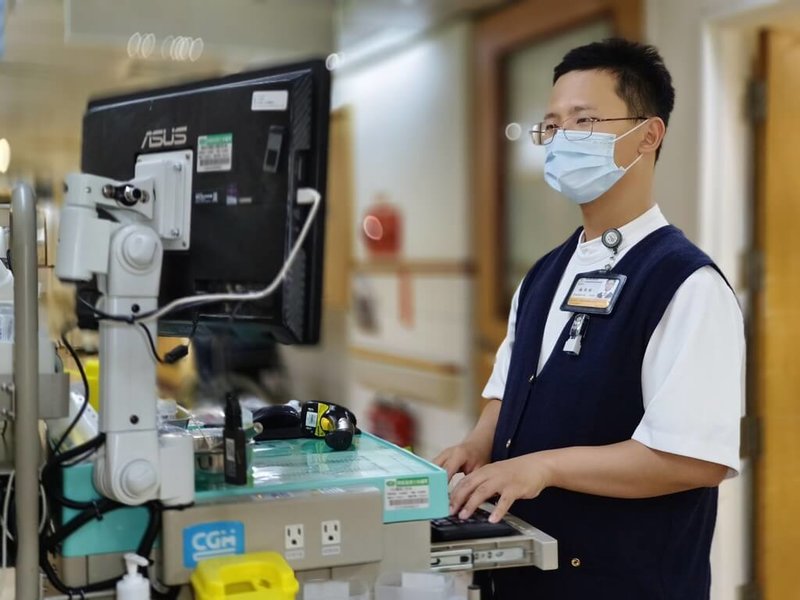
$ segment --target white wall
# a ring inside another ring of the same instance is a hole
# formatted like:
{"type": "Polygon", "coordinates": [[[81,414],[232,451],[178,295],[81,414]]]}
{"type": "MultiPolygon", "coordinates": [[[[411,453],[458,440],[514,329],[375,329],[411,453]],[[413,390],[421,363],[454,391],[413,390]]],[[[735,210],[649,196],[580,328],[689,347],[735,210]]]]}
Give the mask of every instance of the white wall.
{"type": "MultiPolygon", "coordinates": [[[[400,209],[403,221],[402,259],[409,261],[434,261],[455,267],[466,264],[471,257],[469,175],[469,95],[471,27],[464,21],[436,30],[402,50],[334,73],[333,108],[349,105],[353,119],[354,209],[354,257],[362,263],[369,259],[361,234],[361,219],[379,195],[400,209]]],[[[326,389],[328,394],[342,392],[342,401],[362,417],[377,393],[393,393],[393,389],[418,379],[423,392],[406,400],[418,424],[418,452],[427,458],[462,439],[473,423],[472,411],[477,395],[471,382],[472,322],[472,278],[468,273],[455,271],[441,275],[389,272],[357,271],[355,285],[372,300],[377,328],[367,332],[350,316],[348,326],[332,333],[325,345],[337,350],[316,350],[328,356],[338,356],[333,376],[313,369],[315,352],[289,349],[285,352],[293,378],[300,377],[302,389],[326,389]],[[371,374],[367,383],[360,375],[369,370],[376,372],[386,365],[359,359],[360,369],[346,355],[349,347],[420,360],[454,369],[457,375],[444,377],[437,387],[435,377],[412,369],[395,370],[393,379],[384,376],[385,387],[371,374]],[[412,320],[401,318],[400,294],[405,292],[411,300],[412,320]]]]}
{"type": "MultiPolygon", "coordinates": [[[[368,258],[360,233],[362,216],[380,193],[399,208],[403,217],[403,241],[401,255],[408,260],[464,264],[471,256],[470,232],[469,159],[470,56],[471,28],[465,21],[437,30],[405,49],[380,61],[336,77],[334,104],[351,106],[354,118],[355,210],[355,255],[359,261],[368,258]]],[[[361,274],[362,282],[371,292],[377,311],[377,332],[366,332],[351,320],[349,344],[379,352],[412,357],[457,367],[459,384],[452,388],[452,398],[421,398],[408,404],[417,419],[419,453],[430,458],[445,447],[461,440],[472,424],[471,409],[476,397],[471,384],[472,317],[471,279],[466,273],[441,276],[410,274],[404,282],[397,273],[361,274]],[[409,286],[414,315],[411,323],[400,319],[398,301],[402,285],[409,286]]],[[[380,389],[371,389],[355,378],[351,390],[354,407],[365,406],[380,389]]]]}
{"type": "MultiPolygon", "coordinates": [[[[399,52],[355,70],[335,75],[333,106],[351,105],[354,117],[355,211],[359,218],[378,194],[386,194],[390,202],[400,206],[405,218],[404,256],[411,259],[465,260],[469,255],[468,175],[469,133],[467,110],[469,106],[468,65],[470,27],[463,22],[438,31],[399,52]]],[[[360,260],[365,257],[364,246],[356,235],[354,253],[360,260]]]]}
{"type": "Polygon", "coordinates": [[[697,241],[698,225],[699,187],[698,181],[700,156],[699,141],[699,105],[697,93],[700,85],[700,76],[698,64],[700,55],[700,22],[698,15],[700,2],[696,0],[646,0],[646,40],[658,47],[672,76],[676,94],[675,108],[670,120],[663,150],[656,168],[655,197],[670,222],[682,229],[690,239],[697,241]]]}

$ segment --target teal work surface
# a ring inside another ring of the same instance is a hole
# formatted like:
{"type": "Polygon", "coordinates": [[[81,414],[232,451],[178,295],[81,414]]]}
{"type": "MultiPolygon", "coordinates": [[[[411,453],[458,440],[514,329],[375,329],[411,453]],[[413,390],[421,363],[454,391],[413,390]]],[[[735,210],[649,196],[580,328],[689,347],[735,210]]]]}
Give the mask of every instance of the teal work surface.
{"type": "MultiPolygon", "coordinates": [[[[261,493],[275,493],[369,485],[381,489],[383,496],[383,522],[390,523],[441,518],[448,514],[447,472],[408,452],[367,432],[355,437],[351,450],[333,451],[321,440],[300,439],[263,442],[252,446],[249,484],[242,486],[226,485],[220,476],[207,476],[200,472],[196,474],[195,503],[213,503],[261,493]]],[[[133,507],[114,511],[105,516],[102,521],[91,522],[64,541],[63,556],[78,556],[135,550],[147,522],[147,509],[133,507]]],[[[84,500],[98,497],[91,482],[92,464],[81,464],[64,470],[64,492],[67,497],[84,500]]],[[[68,519],[75,513],[64,511],[64,519],[68,519]]]]}

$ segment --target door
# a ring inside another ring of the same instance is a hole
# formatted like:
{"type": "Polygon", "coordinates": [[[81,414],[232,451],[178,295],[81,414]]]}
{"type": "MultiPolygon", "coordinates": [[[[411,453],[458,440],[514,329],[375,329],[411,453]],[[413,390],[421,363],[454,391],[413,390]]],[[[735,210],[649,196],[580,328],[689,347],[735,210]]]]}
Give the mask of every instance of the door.
{"type": "Polygon", "coordinates": [[[518,284],[535,260],[560,243],[580,224],[580,214],[546,185],[543,179],[544,150],[530,144],[527,130],[544,116],[551,87],[553,69],[569,49],[614,35],[638,40],[642,26],[641,2],[637,0],[523,0],[482,18],[475,28],[476,67],[475,88],[474,188],[477,283],[477,325],[479,340],[476,356],[476,389],[481,390],[491,373],[496,350],[504,338],[511,299],[518,284]]]}
{"type": "Polygon", "coordinates": [[[760,290],[754,299],[754,335],[751,340],[753,361],[752,370],[756,412],[762,425],[760,452],[756,461],[756,575],[765,600],[782,600],[800,597],[797,550],[800,546],[800,371],[797,363],[800,323],[800,247],[798,243],[798,225],[800,221],[800,170],[797,166],[798,155],[795,144],[800,137],[800,112],[796,109],[800,99],[800,34],[777,31],[763,33],[761,49],[761,68],[766,89],[766,119],[757,134],[757,189],[754,241],[763,258],[763,276],[760,290]]]}

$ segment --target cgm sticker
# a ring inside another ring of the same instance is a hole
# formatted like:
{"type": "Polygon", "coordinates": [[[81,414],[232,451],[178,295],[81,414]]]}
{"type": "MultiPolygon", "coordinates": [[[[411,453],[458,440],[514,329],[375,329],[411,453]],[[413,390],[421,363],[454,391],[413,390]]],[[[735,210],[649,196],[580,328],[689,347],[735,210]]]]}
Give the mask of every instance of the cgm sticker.
{"type": "Polygon", "coordinates": [[[228,555],[243,554],[245,546],[244,527],[242,522],[234,521],[219,521],[194,525],[183,530],[184,567],[191,569],[195,568],[201,559],[228,555]]]}

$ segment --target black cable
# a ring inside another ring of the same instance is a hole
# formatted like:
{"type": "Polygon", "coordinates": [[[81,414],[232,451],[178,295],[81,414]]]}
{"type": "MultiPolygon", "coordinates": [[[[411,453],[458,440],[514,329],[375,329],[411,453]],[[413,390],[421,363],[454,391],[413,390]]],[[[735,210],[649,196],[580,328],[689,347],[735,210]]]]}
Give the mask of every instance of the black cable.
{"type": "MultiPolygon", "coordinates": [[[[155,312],[143,313],[129,317],[123,317],[116,315],[112,315],[98,309],[84,299],[78,296],[79,301],[93,311],[95,315],[101,318],[118,322],[124,322],[130,324],[137,324],[142,328],[145,333],[151,353],[155,360],[161,364],[173,364],[185,357],[188,353],[188,346],[184,345],[177,346],[168,352],[163,359],[159,354],[152,335],[148,327],[144,323],[138,322],[142,319],[155,312]]],[[[190,337],[194,335],[197,327],[197,317],[193,321],[193,328],[190,337]]]]}
{"type": "Polygon", "coordinates": [[[144,332],[146,336],[151,353],[154,358],[158,363],[163,364],[167,364],[163,358],[159,356],[153,337],[148,327],[143,323],[138,323],[144,332]]]}
{"type": "Polygon", "coordinates": [[[126,507],[127,505],[105,498],[100,498],[90,503],[90,507],[83,510],[58,529],[55,533],[44,536],[43,542],[47,550],[51,550],[62,542],[76,531],[91,521],[100,519],[106,514],[118,509],[126,507]]]}
{"type": "Polygon", "coordinates": [[[111,578],[84,586],[80,588],[72,588],[63,583],[54,570],[49,560],[48,554],[60,543],[79,528],[93,520],[101,518],[104,514],[125,506],[108,499],[103,498],[96,501],[92,509],[87,509],[77,515],[53,534],[40,536],[39,548],[40,552],[40,566],[43,570],[54,587],[67,596],[76,595],[113,588],[120,577],[111,578]]]}
{"type": "Polygon", "coordinates": [[[188,338],[190,341],[194,339],[195,334],[196,334],[199,322],[199,315],[200,317],[199,311],[195,310],[192,316],[192,328],[190,331],[188,338]]]}
{"type": "Polygon", "coordinates": [[[172,586],[166,593],[156,592],[156,597],[165,600],[177,600],[180,592],[180,586],[172,586]]]}
{"type": "Polygon", "coordinates": [[[184,344],[179,344],[167,352],[163,358],[159,355],[152,335],[148,327],[142,323],[137,323],[144,331],[147,338],[149,347],[152,355],[156,361],[160,364],[172,365],[187,356],[189,351],[188,345],[184,344]]]}
{"type": "Polygon", "coordinates": [[[83,415],[89,402],[90,390],[88,380],[82,362],[74,349],[67,339],[65,334],[62,334],[61,339],[62,342],[75,362],[79,371],[84,387],[84,399],[80,408],[75,416],[54,447],[54,451],[57,455],[61,447],[78,423],[83,415]]]}
{"type": "Polygon", "coordinates": [[[55,477],[56,469],[63,466],[69,461],[85,457],[97,450],[105,442],[105,434],[101,433],[94,438],[69,450],[53,456],[45,463],[41,473],[41,481],[50,502],[69,508],[77,510],[83,510],[94,506],[95,502],[79,501],[71,500],[57,493],[55,477]]]}
{"type": "MultiPolygon", "coordinates": [[[[92,311],[95,316],[104,319],[119,322],[123,322],[132,324],[151,318],[159,309],[150,310],[146,312],[136,313],[132,313],[128,316],[111,314],[99,309],[90,302],[85,299],[78,293],[76,296],[79,302],[92,311]]],[[[196,300],[198,301],[188,303],[179,308],[173,309],[170,312],[177,310],[187,310],[192,307],[218,303],[219,301],[196,300]]]]}
{"type": "MultiPolygon", "coordinates": [[[[113,315],[105,312],[99,309],[94,305],[86,300],[78,293],[76,296],[79,302],[91,310],[95,316],[98,316],[104,319],[132,324],[137,320],[133,314],[129,317],[117,315],[113,315]]],[[[137,315],[141,318],[143,315],[137,315]]]]}
{"type": "MultiPolygon", "coordinates": [[[[60,592],[66,595],[79,595],[113,588],[124,573],[119,576],[92,583],[78,588],[72,588],[66,585],[58,576],[49,560],[48,554],[53,551],[55,547],[76,531],[93,520],[101,518],[105,514],[114,510],[128,506],[104,498],[97,501],[95,509],[84,511],[72,519],[57,532],[49,536],[43,536],[40,540],[40,565],[50,581],[60,592]]],[[[137,547],[136,553],[141,557],[149,558],[161,527],[162,515],[164,508],[160,501],[149,501],[144,505],[148,510],[149,515],[148,524],[137,547]]],[[[177,597],[178,587],[172,587],[164,594],[154,590],[154,597],[159,597],[171,600],[177,597]]],[[[142,567],[143,575],[148,576],[147,567],[142,567]]]]}
{"type": "Polygon", "coordinates": [[[161,528],[163,507],[160,501],[155,500],[149,501],[145,504],[149,514],[148,524],[137,548],[137,554],[145,558],[149,557],[158,535],[161,528]]]}

